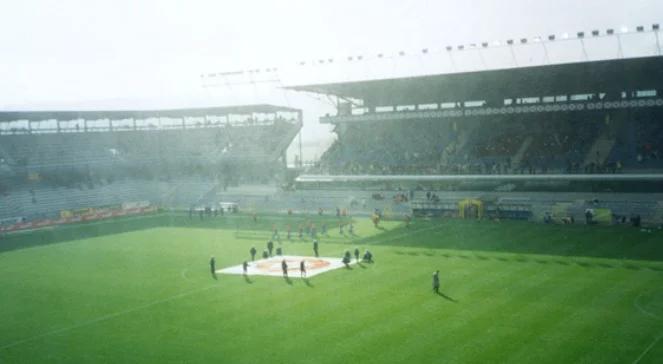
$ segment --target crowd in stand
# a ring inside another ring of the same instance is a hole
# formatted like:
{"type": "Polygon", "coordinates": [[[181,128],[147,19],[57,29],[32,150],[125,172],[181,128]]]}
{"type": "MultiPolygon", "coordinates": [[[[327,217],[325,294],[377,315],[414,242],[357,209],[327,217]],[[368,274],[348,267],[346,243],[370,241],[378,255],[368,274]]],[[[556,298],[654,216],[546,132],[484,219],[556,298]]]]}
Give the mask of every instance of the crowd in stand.
{"type": "Polygon", "coordinates": [[[643,163],[649,161],[659,161],[663,160],[663,155],[661,152],[663,149],[663,127],[656,125],[647,125],[639,130],[638,138],[640,142],[637,147],[637,152],[636,159],[638,163],[643,163]]]}
{"type": "Polygon", "coordinates": [[[473,155],[480,158],[487,157],[506,157],[514,155],[523,142],[523,135],[515,135],[511,133],[506,133],[484,141],[474,146],[475,150],[473,155]]]}
{"type": "Polygon", "coordinates": [[[27,185],[90,189],[121,179],[158,180],[166,181],[183,177],[198,177],[221,181],[227,186],[249,183],[272,183],[282,172],[282,167],[273,161],[280,156],[297,127],[286,123],[276,123],[271,125],[209,129],[109,132],[6,136],[2,136],[3,152],[9,157],[0,170],[0,194],[9,194],[13,188],[23,188],[27,185]]]}
{"type": "Polygon", "coordinates": [[[162,159],[220,160],[230,158],[258,158],[266,156],[279,156],[298,127],[285,123],[276,123],[272,125],[263,125],[247,127],[229,127],[210,129],[193,129],[138,131],[126,131],[95,133],[60,133],[10,136],[2,136],[0,142],[13,167],[35,167],[92,164],[107,164],[125,161],[142,161],[151,162],[162,159]]]}
{"type": "Polygon", "coordinates": [[[474,124],[419,122],[415,125],[411,123],[385,123],[381,125],[352,125],[339,134],[339,138],[326,153],[312,171],[316,173],[337,174],[534,174],[561,173],[620,173],[626,170],[637,169],[648,161],[662,160],[663,127],[657,125],[640,128],[640,133],[627,147],[638,152],[631,157],[623,153],[612,153],[608,150],[594,156],[593,145],[600,138],[617,140],[620,136],[619,124],[601,120],[565,120],[542,120],[535,127],[531,124],[536,121],[504,121],[482,124],[474,124]]]}

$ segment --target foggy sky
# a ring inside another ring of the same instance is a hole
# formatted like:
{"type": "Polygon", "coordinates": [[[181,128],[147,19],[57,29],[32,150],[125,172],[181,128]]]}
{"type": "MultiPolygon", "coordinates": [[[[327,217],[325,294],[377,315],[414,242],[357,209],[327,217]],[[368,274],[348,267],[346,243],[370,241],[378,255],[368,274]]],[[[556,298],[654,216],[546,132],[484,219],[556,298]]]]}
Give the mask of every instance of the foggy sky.
{"type": "MultiPolygon", "coordinates": [[[[0,109],[133,108],[169,108],[266,102],[304,108],[307,115],[304,140],[329,139],[327,129],[316,126],[318,114],[330,108],[305,95],[288,95],[270,85],[256,85],[214,88],[201,88],[200,73],[297,64],[300,60],[341,59],[349,55],[391,53],[404,49],[439,48],[447,45],[464,44],[583,31],[641,25],[648,27],[661,21],[663,2],[639,0],[621,1],[592,0],[534,1],[515,0],[503,1],[476,0],[460,1],[347,0],[229,1],[118,0],[106,1],[72,0],[23,0],[3,2],[0,14],[0,82],[0,109]]],[[[306,83],[306,73],[300,73],[299,83],[306,83]]],[[[335,72],[340,75],[348,72],[336,67],[335,72]]]]}

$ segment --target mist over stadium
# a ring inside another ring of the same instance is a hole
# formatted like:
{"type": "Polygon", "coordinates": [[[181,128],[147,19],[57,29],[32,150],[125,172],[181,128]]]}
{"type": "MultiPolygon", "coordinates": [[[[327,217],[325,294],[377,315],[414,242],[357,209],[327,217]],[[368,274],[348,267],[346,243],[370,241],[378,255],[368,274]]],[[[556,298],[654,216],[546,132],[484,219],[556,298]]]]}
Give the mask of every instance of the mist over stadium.
{"type": "Polygon", "coordinates": [[[402,2],[294,1],[288,5],[258,0],[235,4],[122,1],[94,4],[74,0],[57,3],[32,0],[10,5],[0,16],[0,41],[6,48],[0,66],[0,243],[0,362],[111,362],[334,363],[543,362],[658,363],[663,355],[663,42],[659,22],[663,7],[654,1],[616,2],[471,2],[457,4],[422,1],[402,2]]]}

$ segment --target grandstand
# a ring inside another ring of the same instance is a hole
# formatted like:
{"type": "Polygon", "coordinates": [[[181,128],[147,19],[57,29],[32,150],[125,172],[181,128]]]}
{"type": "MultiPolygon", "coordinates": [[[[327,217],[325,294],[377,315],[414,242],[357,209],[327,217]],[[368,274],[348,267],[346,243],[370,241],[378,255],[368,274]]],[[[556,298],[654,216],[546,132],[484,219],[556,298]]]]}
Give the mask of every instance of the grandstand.
{"type": "Polygon", "coordinates": [[[269,105],[244,106],[191,109],[136,111],[46,111],[0,112],[0,218],[21,216],[30,219],[47,217],[62,210],[113,205],[131,201],[146,201],[159,206],[188,208],[199,203],[212,191],[245,184],[280,184],[285,173],[285,152],[302,125],[301,110],[269,105]]]}
{"type": "Polygon", "coordinates": [[[293,90],[323,94],[338,98],[337,114],[322,117],[320,122],[334,125],[338,140],[321,159],[317,172],[328,174],[473,174],[604,173],[655,171],[663,167],[660,118],[663,105],[663,57],[650,57],[609,60],[403,78],[341,83],[293,86],[293,90]]]}
{"type": "MultiPolygon", "coordinates": [[[[465,216],[463,204],[473,201],[490,217],[539,220],[556,210],[560,218],[582,219],[585,210],[607,205],[614,216],[640,216],[650,224],[660,223],[661,186],[663,166],[663,123],[663,57],[653,56],[475,71],[403,78],[292,86],[292,90],[326,95],[336,99],[337,114],[323,116],[320,121],[334,126],[337,139],[313,168],[297,179],[297,189],[322,194],[330,189],[340,189],[351,195],[367,189],[392,195],[404,192],[410,196],[409,206],[416,215],[465,216]],[[426,193],[441,197],[431,200],[426,193]]],[[[377,203],[369,198],[369,205],[377,203]]]]}

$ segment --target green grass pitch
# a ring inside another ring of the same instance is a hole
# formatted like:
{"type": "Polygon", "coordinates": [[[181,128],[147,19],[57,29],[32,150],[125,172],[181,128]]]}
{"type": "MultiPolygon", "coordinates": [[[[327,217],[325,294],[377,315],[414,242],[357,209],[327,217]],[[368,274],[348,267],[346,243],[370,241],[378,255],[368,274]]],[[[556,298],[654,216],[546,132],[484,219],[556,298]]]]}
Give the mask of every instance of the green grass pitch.
{"type": "MultiPolygon", "coordinates": [[[[246,259],[252,244],[262,251],[275,223],[283,236],[286,223],[294,226],[308,218],[321,222],[319,217],[260,216],[257,224],[244,214],[201,221],[181,215],[160,214],[11,235],[0,238],[0,363],[88,362],[343,363],[448,363],[452,362],[567,363],[654,363],[663,358],[663,231],[643,232],[630,227],[553,226],[511,221],[498,222],[446,220],[414,222],[408,229],[400,222],[382,222],[383,230],[375,229],[366,217],[356,219],[356,237],[340,236],[336,227],[320,240],[321,256],[339,256],[347,249],[370,247],[377,262],[329,272],[305,281],[259,276],[246,281],[242,276],[220,275],[216,281],[209,275],[208,258],[216,255],[218,268],[235,265],[246,259]],[[431,273],[439,268],[443,295],[431,293],[431,273]]],[[[312,255],[311,242],[296,239],[284,243],[285,254],[312,255]]]]}

